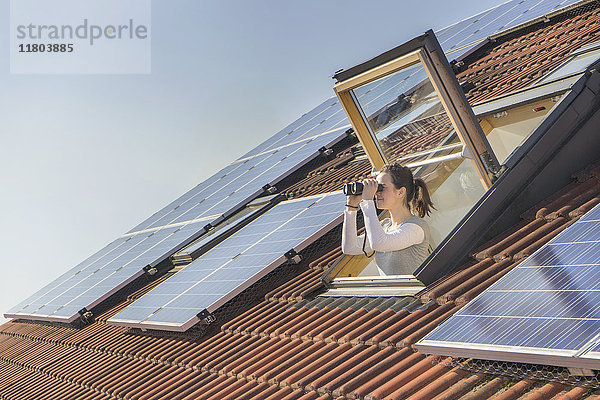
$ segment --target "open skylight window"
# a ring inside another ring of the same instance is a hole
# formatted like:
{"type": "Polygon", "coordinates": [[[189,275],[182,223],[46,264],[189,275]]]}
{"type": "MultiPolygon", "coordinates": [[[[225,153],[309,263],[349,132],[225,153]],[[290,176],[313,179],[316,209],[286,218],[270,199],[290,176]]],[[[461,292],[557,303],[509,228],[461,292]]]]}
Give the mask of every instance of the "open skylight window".
{"type": "Polygon", "coordinates": [[[409,153],[416,153],[423,147],[431,149],[461,143],[465,154],[473,155],[473,166],[483,186],[489,188],[494,173],[498,168],[498,164],[482,131],[432,31],[428,31],[422,36],[348,70],[341,71],[334,76],[338,81],[335,90],[369,158],[376,169],[409,153]],[[417,138],[420,140],[405,140],[417,138]]]}
{"type": "MultiPolygon", "coordinates": [[[[427,218],[431,232],[432,243],[434,247],[441,242],[489,188],[499,167],[497,160],[458,83],[432,31],[424,35],[346,71],[339,72],[334,76],[338,81],[335,90],[374,168],[379,169],[385,164],[397,161],[411,168],[415,177],[420,177],[426,182],[437,210],[427,218]]],[[[347,257],[332,270],[330,277],[346,278],[351,277],[365,278],[371,283],[374,269],[368,267],[369,261],[366,257],[347,257]]],[[[390,277],[389,282],[400,277],[390,277]]]]}

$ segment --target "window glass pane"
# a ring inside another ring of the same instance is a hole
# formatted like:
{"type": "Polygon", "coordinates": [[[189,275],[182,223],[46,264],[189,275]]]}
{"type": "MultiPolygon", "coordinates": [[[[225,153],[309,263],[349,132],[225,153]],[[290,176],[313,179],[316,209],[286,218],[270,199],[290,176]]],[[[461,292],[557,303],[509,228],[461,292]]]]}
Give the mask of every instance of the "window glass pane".
{"type": "Polygon", "coordinates": [[[425,219],[429,225],[432,243],[434,248],[442,241],[482,196],[485,192],[474,166],[470,159],[461,158],[449,159],[428,167],[424,174],[416,173],[423,176],[432,194],[432,199],[436,209],[425,219]]]}
{"type": "Polygon", "coordinates": [[[556,70],[544,78],[538,83],[548,82],[577,72],[584,71],[588,66],[597,61],[600,57],[600,49],[592,51],[581,54],[574,57],[556,70]]]}
{"type": "Polygon", "coordinates": [[[368,126],[383,152],[386,159],[390,162],[412,153],[460,142],[433,86],[429,80],[422,64],[418,63],[361,86],[353,90],[353,94],[366,119],[368,126]]]}

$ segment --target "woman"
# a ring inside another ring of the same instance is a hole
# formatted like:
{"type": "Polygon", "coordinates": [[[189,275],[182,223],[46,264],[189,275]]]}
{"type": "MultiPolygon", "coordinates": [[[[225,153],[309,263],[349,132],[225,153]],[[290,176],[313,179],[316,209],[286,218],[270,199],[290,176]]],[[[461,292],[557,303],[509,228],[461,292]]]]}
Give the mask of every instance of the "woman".
{"type": "Polygon", "coordinates": [[[354,255],[375,252],[375,259],[380,275],[412,275],[416,269],[428,256],[430,239],[428,225],[422,218],[430,213],[433,207],[425,182],[420,179],[414,179],[411,170],[398,164],[385,165],[375,179],[363,179],[364,188],[362,195],[348,195],[342,234],[342,250],[345,254],[354,255]],[[359,206],[363,213],[366,235],[357,236],[356,217],[359,206]],[[380,222],[376,212],[376,204],[379,209],[388,210],[390,217],[380,222]],[[378,184],[384,187],[378,192],[378,184]]]}

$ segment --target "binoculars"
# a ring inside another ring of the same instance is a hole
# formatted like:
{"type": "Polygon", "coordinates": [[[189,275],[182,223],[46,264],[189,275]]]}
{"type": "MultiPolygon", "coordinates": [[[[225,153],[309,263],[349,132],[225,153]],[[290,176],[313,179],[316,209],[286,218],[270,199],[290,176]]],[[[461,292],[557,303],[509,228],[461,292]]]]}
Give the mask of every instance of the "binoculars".
{"type": "MultiPolygon", "coordinates": [[[[363,183],[361,182],[355,181],[357,182],[353,182],[344,184],[343,189],[343,193],[346,195],[361,195],[363,191],[364,187],[363,183]]],[[[382,184],[378,184],[377,192],[378,190],[378,192],[383,190],[383,186],[382,184]]]]}

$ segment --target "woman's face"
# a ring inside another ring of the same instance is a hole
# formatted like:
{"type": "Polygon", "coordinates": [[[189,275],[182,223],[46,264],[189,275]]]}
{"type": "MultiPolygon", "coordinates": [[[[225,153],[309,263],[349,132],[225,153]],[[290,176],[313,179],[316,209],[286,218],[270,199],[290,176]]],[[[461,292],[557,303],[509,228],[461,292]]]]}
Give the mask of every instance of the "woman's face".
{"type": "Polygon", "coordinates": [[[383,185],[383,190],[376,193],[376,200],[377,208],[382,209],[393,209],[405,203],[406,189],[403,187],[399,189],[396,189],[392,181],[392,177],[388,172],[377,174],[376,180],[383,185]]]}

